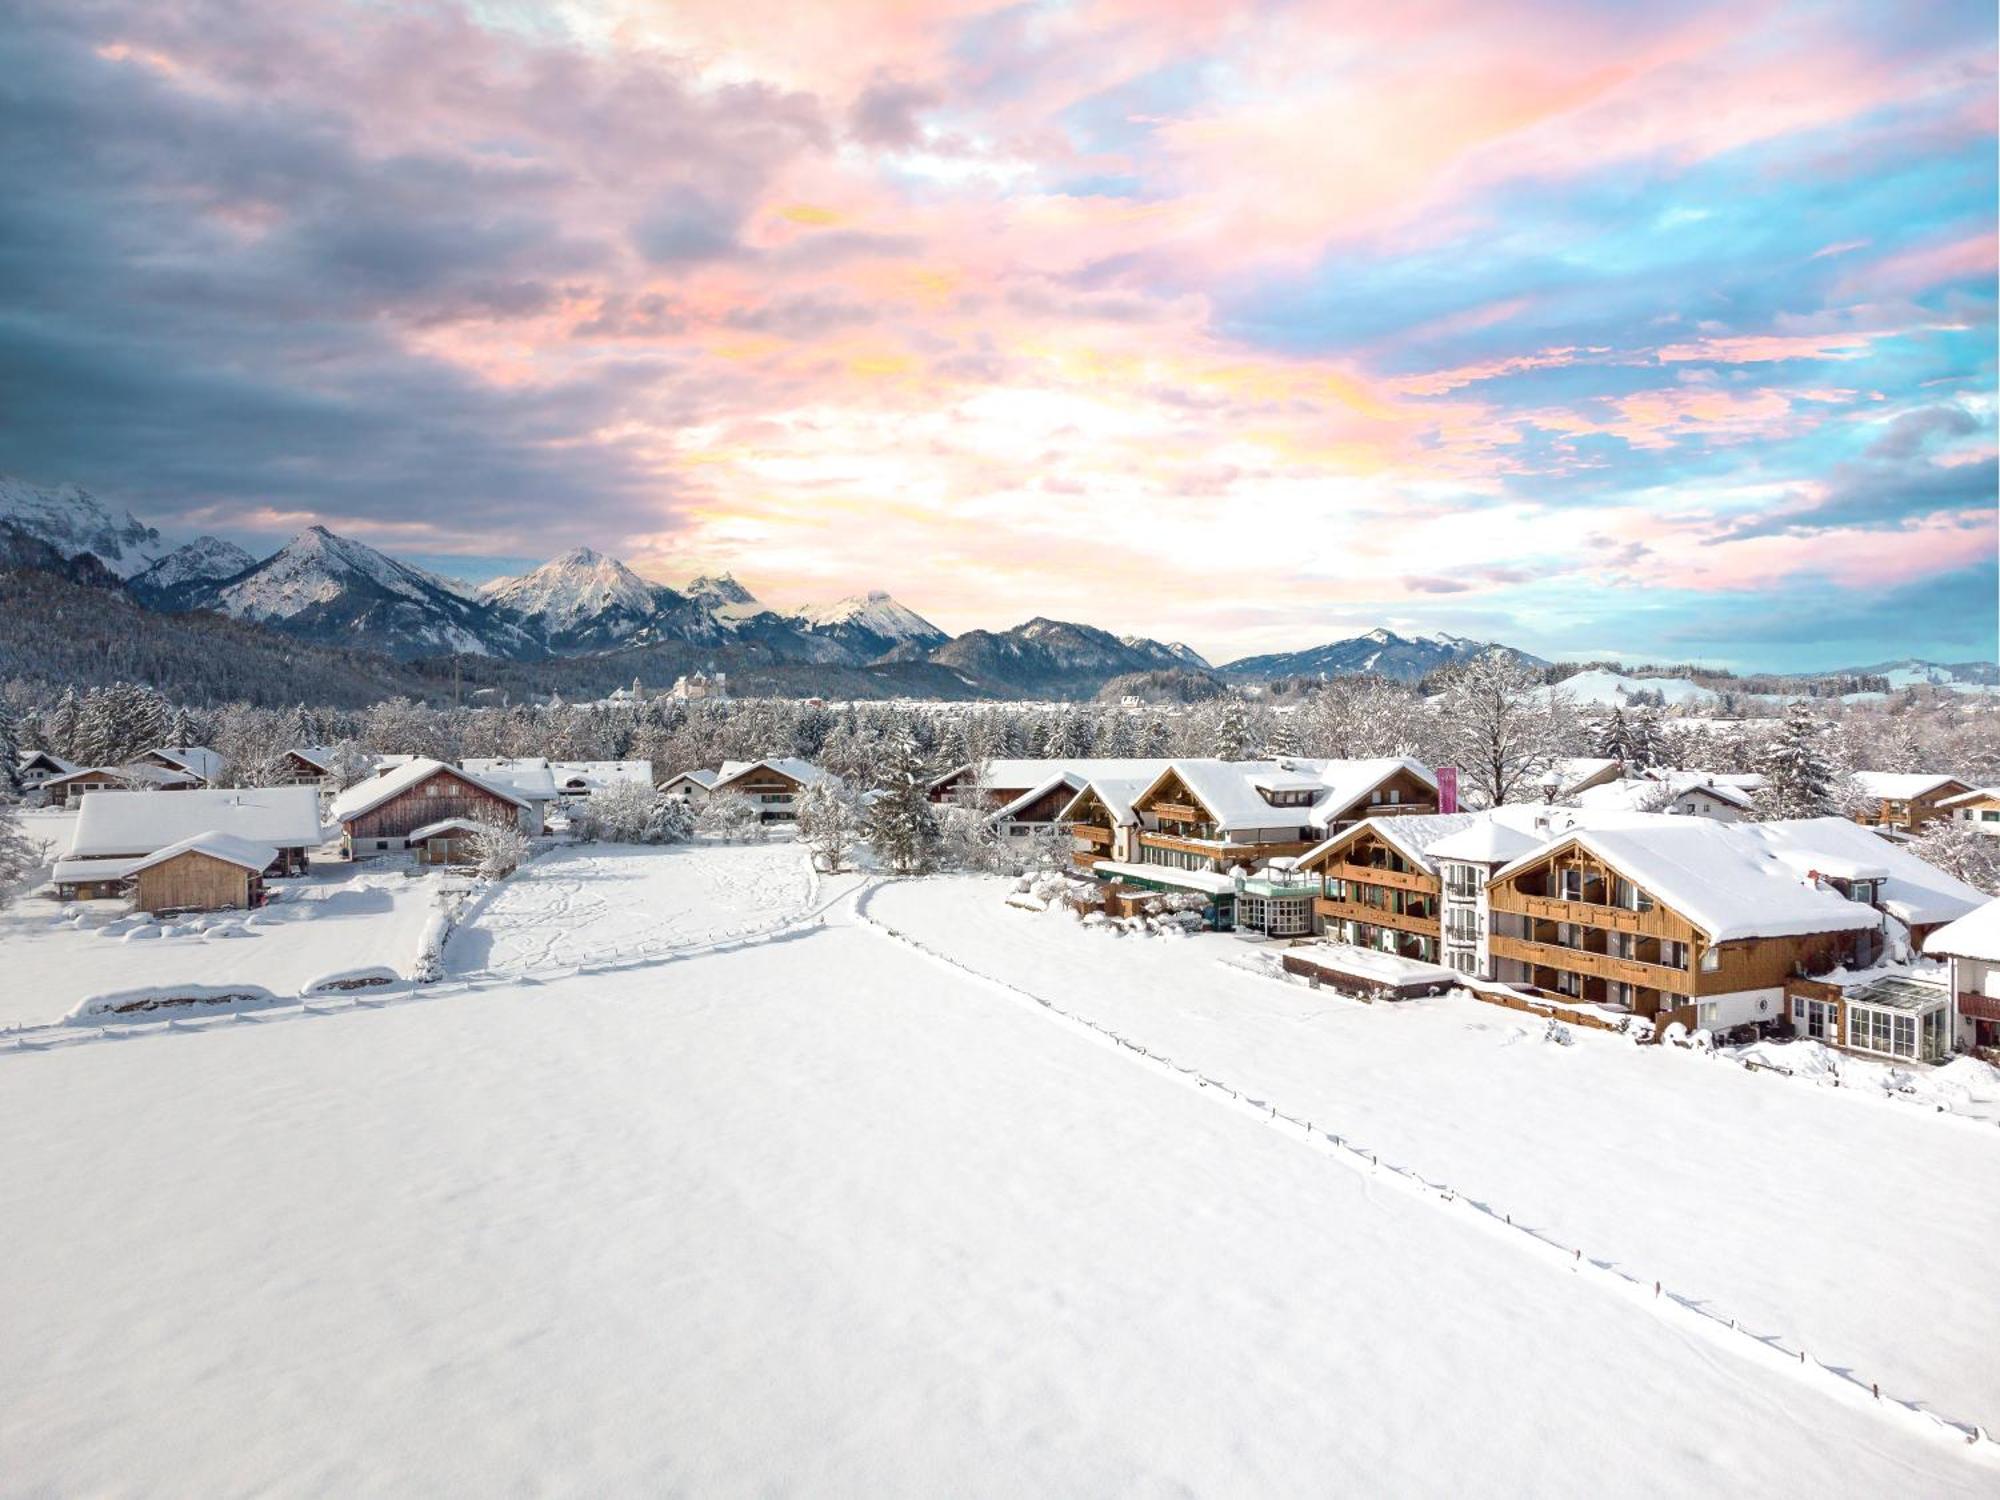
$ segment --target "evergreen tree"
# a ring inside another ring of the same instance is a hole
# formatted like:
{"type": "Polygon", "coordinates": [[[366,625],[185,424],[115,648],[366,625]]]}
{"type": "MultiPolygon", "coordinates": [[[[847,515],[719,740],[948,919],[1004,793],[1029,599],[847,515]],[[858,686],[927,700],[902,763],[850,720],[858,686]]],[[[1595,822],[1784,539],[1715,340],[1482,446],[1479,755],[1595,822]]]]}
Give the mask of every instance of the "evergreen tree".
{"type": "Polygon", "coordinates": [[[1253,736],[1249,715],[1241,700],[1231,697],[1223,702],[1217,714],[1210,736],[1211,754],[1224,761],[1239,761],[1247,758],[1251,749],[1253,736]]]}
{"type": "Polygon", "coordinates": [[[922,873],[932,867],[938,840],[936,817],[928,796],[928,783],[922,753],[913,736],[906,733],[888,743],[880,786],[882,792],[870,809],[871,842],[878,859],[898,874],[922,873]]]}
{"type": "Polygon", "coordinates": [[[1596,747],[1599,756],[1620,761],[1632,769],[1637,769],[1633,761],[1633,743],[1632,734],[1622,706],[1615,706],[1610,716],[1599,729],[1596,747]]]}
{"type": "Polygon", "coordinates": [[[53,754],[72,760],[79,759],[79,736],[81,724],[81,707],[75,689],[65,687],[53,711],[45,735],[48,747],[53,754]]]}
{"type": "Polygon", "coordinates": [[[0,701],[0,804],[17,801],[21,793],[20,772],[20,759],[21,751],[15,717],[11,709],[4,701],[0,701]]]}
{"type": "Polygon", "coordinates": [[[1628,769],[1649,769],[1663,763],[1664,736],[1660,716],[1657,710],[1651,707],[1643,707],[1635,711],[1629,723],[1629,747],[1627,756],[1623,758],[1628,769]]]}
{"type": "Polygon", "coordinates": [[[1759,820],[1822,817],[1840,813],[1837,770],[1826,746],[1828,726],[1807,704],[1794,702],[1760,758],[1758,768],[1767,782],[1755,795],[1753,812],[1759,820]]]}

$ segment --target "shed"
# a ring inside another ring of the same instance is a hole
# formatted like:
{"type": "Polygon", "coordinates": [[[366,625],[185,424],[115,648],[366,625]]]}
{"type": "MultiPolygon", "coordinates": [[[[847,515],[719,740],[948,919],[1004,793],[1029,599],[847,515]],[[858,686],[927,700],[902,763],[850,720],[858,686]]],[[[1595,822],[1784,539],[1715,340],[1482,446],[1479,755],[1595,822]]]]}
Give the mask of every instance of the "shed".
{"type": "Polygon", "coordinates": [[[265,900],[263,873],[279,856],[275,847],[212,831],[180,841],[132,864],[135,908],[155,914],[253,908],[265,900]]]}

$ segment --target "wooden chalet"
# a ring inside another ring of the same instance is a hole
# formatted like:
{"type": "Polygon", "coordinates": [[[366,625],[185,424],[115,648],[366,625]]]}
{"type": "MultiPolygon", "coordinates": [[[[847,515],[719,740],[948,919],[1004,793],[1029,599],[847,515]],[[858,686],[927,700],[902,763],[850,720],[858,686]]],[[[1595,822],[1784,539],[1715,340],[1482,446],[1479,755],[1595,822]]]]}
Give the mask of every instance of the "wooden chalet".
{"type": "Polygon", "coordinates": [[[333,777],[332,751],[319,747],[302,747],[285,750],[277,759],[273,778],[278,785],[318,785],[328,781],[333,777]]]}
{"type": "Polygon", "coordinates": [[[17,779],[24,792],[37,792],[49,779],[67,775],[79,769],[77,765],[45,750],[33,750],[20,752],[16,770],[17,779]]]}
{"type": "Polygon", "coordinates": [[[713,795],[742,795],[756,805],[761,821],[768,823],[796,821],[796,802],[807,786],[828,778],[829,772],[798,758],[784,757],[746,762],[724,762],[711,789],[713,795]]]}
{"type": "Polygon", "coordinates": [[[201,787],[201,779],[184,771],[169,770],[152,763],[83,767],[43,780],[39,789],[52,806],[67,806],[92,793],[139,790],[167,792],[181,792],[201,787]]]}
{"type": "Polygon", "coordinates": [[[269,847],[272,852],[263,873],[280,876],[302,873],[308,868],[309,853],[321,843],[318,795],[312,788],[273,787],[252,789],[198,788],[166,795],[130,790],[99,791],[83,797],[67,855],[55,866],[55,882],[63,895],[87,900],[115,893],[140,862],[193,839],[230,839],[242,847],[269,847]]]}
{"type": "Polygon", "coordinates": [[[1853,816],[1855,821],[1871,827],[1913,834],[1932,821],[1952,816],[1951,802],[1976,789],[1955,777],[1922,773],[1856,772],[1853,778],[1866,800],[1853,816]]]}
{"type": "Polygon", "coordinates": [[[1581,831],[1561,838],[1497,871],[1486,892],[1494,926],[1487,939],[1497,979],[1693,1028],[1778,1020],[1784,1013],[1786,983],[1843,966],[1873,963],[1881,916],[1872,906],[1758,861],[1729,838],[1734,826],[1690,818],[1675,825],[1581,831]]]}
{"type": "Polygon", "coordinates": [[[533,836],[542,833],[540,806],[505,787],[486,783],[466,771],[435,760],[419,758],[350,787],[334,800],[331,814],[340,827],[343,853],[352,860],[406,850],[411,833],[450,818],[517,826],[533,836]]]}
{"type": "Polygon", "coordinates": [[[197,746],[166,746],[148,750],[127,764],[135,766],[154,766],[166,771],[183,773],[194,778],[201,786],[213,785],[220,779],[227,763],[224,757],[213,749],[197,746]]]}
{"type": "Polygon", "coordinates": [[[1994,836],[2000,836],[2000,787],[1985,787],[1944,799],[1937,805],[1957,823],[1968,826],[1975,831],[1994,836]]]}
{"type": "Polygon", "coordinates": [[[1412,821],[1447,821],[1455,832],[1461,815],[1443,815],[1442,819],[1363,821],[1326,840],[1299,860],[1297,870],[1318,879],[1320,890],[1313,907],[1323,933],[1344,943],[1430,964],[1441,962],[1443,884],[1437,871],[1408,843],[1397,839],[1389,825],[1412,821]]]}

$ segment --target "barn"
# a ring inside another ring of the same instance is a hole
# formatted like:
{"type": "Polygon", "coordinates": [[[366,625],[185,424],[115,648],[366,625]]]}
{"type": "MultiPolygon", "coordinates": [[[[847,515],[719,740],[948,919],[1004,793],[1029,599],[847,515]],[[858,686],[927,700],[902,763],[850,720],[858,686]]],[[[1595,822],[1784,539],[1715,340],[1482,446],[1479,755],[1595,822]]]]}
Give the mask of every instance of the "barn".
{"type": "Polygon", "coordinates": [[[263,873],[278,857],[277,848],[217,832],[207,832],[175,843],[132,865],[135,908],[155,915],[253,908],[265,901],[263,873]]]}
{"type": "Polygon", "coordinates": [[[418,758],[345,790],[333,801],[332,816],[340,826],[343,851],[352,860],[407,850],[412,834],[447,819],[466,819],[474,822],[511,824],[534,836],[543,832],[540,803],[521,796],[509,786],[488,783],[471,773],[436,760],[418,758]]]}

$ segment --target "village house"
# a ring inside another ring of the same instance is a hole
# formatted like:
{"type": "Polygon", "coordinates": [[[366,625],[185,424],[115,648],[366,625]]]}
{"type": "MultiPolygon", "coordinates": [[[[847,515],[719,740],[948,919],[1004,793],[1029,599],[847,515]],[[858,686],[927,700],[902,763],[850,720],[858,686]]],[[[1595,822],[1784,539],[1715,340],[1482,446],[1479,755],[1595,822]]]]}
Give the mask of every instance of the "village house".
{"type": "Polygon", "coordinates": [[[96,899],[120,894],[141,863],[167,849],[211,836],[233,839],[241,847],[270,847],[274,852],[261,873],[278,876],[301,874],[308,868],[309,852],[322,843],[317,794],[312,788],[283,787],[250,789],[192,789],[169,796],[133,790],[95,790],[82,798],[69,849],[51,873],[59,895],[66,899],[96,899]]]}
{"type": "Polygon", "coordinates": [[[200,778],[188,772],[167,769],[152,763],[135,763],[119,766],[88,766],[46,778],[38,788],[51,806],[66,806],[91,793],[132,790],[183,792],[203,786],[200,778]]]}
{"type": "Polygon", "coordinates": [[[1600,782],[1579,791],[1574,798],[1575,806],[1595,812],[1652,812],[1704,817],[1726,822],[1742,821],[1750,815],[1753,795],[1737,785],[1704,772],[1649,769],[1633,777],[1600,782]]]}
{"type": "Polygon", "coordinates": [[[40,790],[46,781],[54,777],[67,775],[80,768],[75,764],[44,750],[22,750],[17,756],[16,777],[23,793],[32,793],[40,790]]]}
{"type": "Polygon", "coordinates": [[[1953,998],[1958,1042],[1991,1055],[2000,1047],[2000,900],[1994,900],[1933,932],[1923,946],[1927,956],[1947,960],[1948,991],[1953,998]]]}
{"type": "Polygon", "coordinates": [[[652,762],[644,759],[569,761],[550,761],[549,766],[558,795],[566,801],[579,801],[619,786],[634,785],[650,789],[653,783],[652,762]]]}
{"type": "Polygon", "coordinates": [[[192,777],[201,785],[213,785],[219,780],[227,765],[225,758],[213,749],[194,746],[170,747],[153,748],[134,758],[130,765],[151,765],[167,771],[180,772],[192,777]]]}
{"type": "Polygon", "coordinates": [[[445,866],[464,866],[474,863],[474,841],[490,824],[463,817],[448,817],[412,830],[406,838],[406,845],[420,865],[445,866]]]}
{"type": "Polygon", "coordinates": [[[465,757],[459,763],[460,767],[488,787],[504,788],[533,805],[544,826],[550,812],[562,799],[551,764],[545,757],[465,757]]]}
{"type": "Polygon", "coordinates": [[[658,784],[657,790],[663,795],[697,807],[705,802],[719,776],[715,769],[697,768],[682,771],[658,784]]]}
{"type": "Polygon", "coordinates": [[[329,747],[295,747],[285,751],[276,758],[272,779],[278,784],[291,785],[319,785],[329,782],[334,776],[334,753],[329,747]]]}
{"type": "Polygon", "coordinates": [[[806,761],[791,756],[745,762],[724,761],[710,790],[711,795],[741,795],[756,805],[761,821],[767,823],[794,821],[797,815],[796,803],[806,787],[831,778],[829,773],[806,761]]]}
{"type": "Polygon", "coordinates": [[[420,757],[348,788],[333,800],[331,815],[339,825],[343,854],[354,860],[403,851],[412,833],[449,818],[512,825],[533,836],[543,833],[542,803],[519,794],[510,786],[488,782],[463,769],[420,757]]]}
{"type": "Polygon", "coordinates": [[[1947,798],[1938,803],[1939,808],[1945,810],[1954,822],[1984,834],[2000,837],[2000,787],[1988,787],[1973,790],[1947,798]]]}
{"type": "Polygon", "coordinates": [[[1863,772],[1854,772],[1853,779],[1866,801],[1854,813],[1854,821],[1868,826],[1905,833],[1914,833],[1933,820],[1951,815],[1944,804],[1975,789],[1955,777],[1925,773],[1863,772]]]}
{"type": "Polygon", "coordinates": [[[1493,821],[1484,814],[1435,814],[1365,819],[1330,837],[1298,859],[1294,868],[1316,882],[1314,909],[1320,931],[1333,941],[1431,964],[1443,963],[1443,878],[1429,850],[1441,840],[1493,821]]]}

